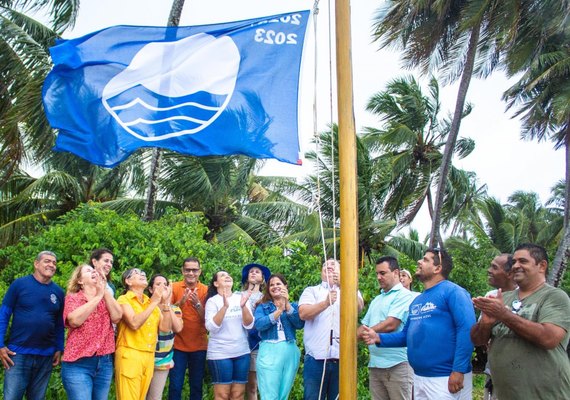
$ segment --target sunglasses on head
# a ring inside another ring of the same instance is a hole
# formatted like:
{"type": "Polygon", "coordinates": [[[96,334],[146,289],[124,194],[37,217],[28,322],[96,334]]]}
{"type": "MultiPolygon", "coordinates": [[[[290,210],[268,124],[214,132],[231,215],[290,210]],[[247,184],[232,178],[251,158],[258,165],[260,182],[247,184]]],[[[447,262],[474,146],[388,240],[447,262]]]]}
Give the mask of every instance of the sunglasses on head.
{"type": "Polygon", "coordinates": [[[136,274],[147,277],[146,276],[146,274],[143,270],[136,268],[132,268],[125,278],[125,279],[129,279],[134,275],[132,274],[136,274]]]}

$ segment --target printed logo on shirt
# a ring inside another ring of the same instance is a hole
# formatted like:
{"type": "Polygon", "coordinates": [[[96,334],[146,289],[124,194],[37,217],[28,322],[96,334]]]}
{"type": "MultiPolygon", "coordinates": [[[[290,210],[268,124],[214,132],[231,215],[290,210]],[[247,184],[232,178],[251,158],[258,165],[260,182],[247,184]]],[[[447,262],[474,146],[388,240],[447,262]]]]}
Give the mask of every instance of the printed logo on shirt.
{"type": "Polygon", "coordinates": [[[242,317],[241,308],[239,305],[234,305],[236,306],[230,306],[226,313],[225,318],[240,318],[242,317]]]}
{"type": "Polygon", "coordinates": [[[53,304],[57,304],[57,297],[56,295],[52,293],[50,296],[50,299],[53,304]]]}
{"type": "Polygon", "coordinates": [[[437,308],[434,303],[428,302],[421,308],[421,313],[428,312],[435,310],[437,308]]]}
{"type": "Polygon", "coordinates": [[[416,317],[413,319],[417,319],[428,318],[432,316],[430,315],[433,311],[437,309],[437,307],[434,303],[430,302],[428,302],[424,304],[422,303],[413,305],[412,309],[411,310],[411,317],[416,317]]]}

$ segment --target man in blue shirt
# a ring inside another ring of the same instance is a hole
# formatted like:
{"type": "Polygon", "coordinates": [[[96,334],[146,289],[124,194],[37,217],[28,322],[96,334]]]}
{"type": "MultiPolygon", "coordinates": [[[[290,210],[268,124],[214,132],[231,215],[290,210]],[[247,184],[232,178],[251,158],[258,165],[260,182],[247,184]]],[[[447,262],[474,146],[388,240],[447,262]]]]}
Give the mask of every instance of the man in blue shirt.
{"type": "MultiPolygon", "coordinates": [[[[380,294],[372,301],[368,310],[362,321],[363,325],[358,330],[359,338],[368,326],[377,333],[386,333],[403,331],[404,323],[408,318],[409,307],[415,295],[404,287],[400,281],[400,268],[395,257],[386,256],[379,259],[376,263],[376,276],[381,288],[380,294]]],[[[411,400],[413,378],[413,373],[407,360],[406,347],[386,348],[381,348],[372,345],[368,347],[370,352],[369,373],[369,387],[372,400],[411,400]]]]}
{"type": "Polygon", "coordinates": [[[27,400],[37,400],[44,399],[53,366],[59,365],[64,342],[63,311],[64,301],[64,291],[51,280],[56,271],[56,255],[48,251],[41,251],[35,259],[33,274],[17,279],[11,284],[7,291],[0,308],[0,359],[5,369],[4,382],[4,400],[20,400],[26,395],[27,400]],[[3,343],[11,316],[12,320],[8,344],[3,343]]]}
{"type": "Polygon", "coordinates": [[[392,333],[378,333],[366,327],[363,336],[368,345],[375,344],[381,347],[402,347],[407,345],[408,360],[414,371],[414,398],[418,400],[471,399],[472,391],[471,356],[474,347],[470,339],[470,328],[475,322],[475,316],[469,293],[459,286],[447,280],[452,267],[452,260],[448,253],[439,249],[433,248],[427,250],[422,259],[418,261],[416,276],[424,285],[424,292],[414,299],[410,307],[409,316],[403,331],[392,333]]]}

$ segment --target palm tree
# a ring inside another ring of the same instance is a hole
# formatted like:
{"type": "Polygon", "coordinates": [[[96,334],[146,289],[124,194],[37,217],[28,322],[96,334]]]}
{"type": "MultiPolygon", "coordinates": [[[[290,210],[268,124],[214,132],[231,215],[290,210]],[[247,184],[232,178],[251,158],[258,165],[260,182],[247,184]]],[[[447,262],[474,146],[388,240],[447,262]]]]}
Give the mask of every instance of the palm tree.
{"type": "Polygon", "coordinates": [[[105,169],[93,165],[84,160],[69,154],[55,153],[44,165],[45,173],[37,179],[21,169],[15,170],[0,186],[0,245],[4,246],[16,242],[33,231],[40,225],[45,225],[81,204],[90,201],[103,202],[106,207],[124,211],[136,210],[141,201],[125,198],[136,193],[137,186],[140,192],[140,176],[135,168],[141,163],[135,157],[112,169],[105,169]]]}
{"type": "Polygon", "coordinates": [[[471,228],[473,233],[476,238],[485,238],[489,245],[495,249],[497,253],[512,253],[517,244],[520,243],[520,231],[509,217],[507,209],[502,205],[498,199],[492,197],[488,197],[479,202],[477,207],[477,211],[482,217],[472,220],[471,228]]]}
{"type": "MultiPolygon", "coordinates": [[[[145,206],[145,210],[144,219],[148,221],[154,219],[155,206],[157,195],[162,151],[156,146],[152,151],[152,155],[150,169],[148,185],[147,200],[145,206]]],[[[181,16],[182,11],[184,6],[185,0],[173,0],[168,19],[167,26],[178,26],[181,16]]]]}
{"type": "Polygon", "coordinates": [[[404,254],[412,260],[417,260],[423,257],[428,247],[426,243],[428,239],[427,236],[424,241],[420,240],[418,231],[411,228],[407,234],[400,233],[391,237],[388,243],[389,247],[394,250],[397,254],[404,254]]]}
{"type": "Polygon", "coordinates": [[[555,208],[544,207],[540,202],[537,193],[518,191],[509,196],[507,204],[501,204],[496,198],[488,197],[476,203],[475,213],[480,215],[471,219],[470,230],[476,238],[487,238],[486,242],[498,252],[505,253],[512,253],[518,244],[525,242],[531,242],[536,243],[548,249],[553,248],[562,235],[562,214],[555,208]]]}
{"type": "Polygon", "coordinates": [[[63,32],[67,28],[74,24],[80,0],[35,1],[27,0],[14,1],[0,0],[0,63],[2,67],[0,74],[0,143],[0,172],[5,180],[14,172],[18,172],[23,159],[39,164],[49,156],[55,138],[54,133],[47,121],[43,110],[41,90],[44,79],[52,66],[48,49],[63,32]],[[47,15],[49,22],[48,27],[28,16],[25,12],[40,12],[47,15]]]}
{"type": "MultiPolygon", "coordinates": [[[[522,60],[523,55],[529,56],[529,49],[525,51],[516,48],[509,54],[508,63],[509,72],[513,74],[524,68],[524,75],[504,95],[509,108],[517,107],[516,116],[522,116],[522,129],[521,136],[528,140],[542,140],[551,139],[555,144],[556,149],[564,147],[566,156],[565,175],[565,200],[563,224],[565,232],[558,248],[549,277],[549,283],[557,284],[561,281],[567,262],[566,260],[570,250],[570,108],[570,50],[569,44],[570,32],[567,24],[558,27],[558,32],[540,40],[535,46],[529,46],[532,57],[522,60]]],[[[570,6],[561,14],[570,19],[570,6]]],[[[536,28],[538,21],[530,20],[529,25],[536,28]]]]}
{"type": "Polygon", "coordinates": [[[508,201],[509,202],[508,207],[513,213],[517,212],[520,213],[523,220],[525,236],[521,238],[521,241],[543,244],[545,243],[539,243],[538,237],[545,224],[551,225],[552,223],[549,210],[543,207],[537,193],[531,192],[517,191],[509,196],[508,201]]]}
{"type": "MultiPolygon", "coordinates": [[[[379,172],[387,175],[388,191],[384,206],[384,216],[396,219],[400,225],[406,225],[411,223],[423,205],[427,201],[429,213],[433,217],[432,189],[434,180],[438,175],[442,158],[441,150],[446,142],[450,126],[450,120],[440,118],[441,107],[439,97],[439,84],[433,77],[428,84],[428,94],[424,94],[420,85],[413,77],[396,78],[388,84],[386,90],[373,95],[366,108],[381,118],[384,122],[382,129],[366,128],[362,140],[368,148],[381,154],[373,161],[384,169],[378,168],[379,172]]],[[[458,204],[457,194],[465,191],[468,186],[460,188],[462,175],[453,168],[454,173],[450,175],[451,179],[446,188],[447,198],[458,204]]],[[[470,154],[474,147],[474,142],[470,139],[459,139],[454,152],[462,158],[470,154]]],[[[471,109],[468,104],[462,116],[468,115],[471,109]]]]}
{"type": "Polygon", "coordinates": [[[165,151],[162,178],[158,181],[163,196],[187,210],[202,213],[206,219],[211,238],[221,242],[240,238],[252,243],[263,245],[283,244],[283,237],[290,233],[295,220],[302,221],[307,212],[306,207],[290,200],[283,194],[286,187],[290,187],[293,183],[284,178],[257,177],[255,173],[263,163],[258,160],[243,156],[224,156],[196,157],[184,156],[165,151]]]}
{"type": "MultiPolygon", "coordinates": [[[[318,169],[318,173],[307,176],[294,194],[312,209],[316,213],[311,220],[313,229],[305,230],[308,240],[311,233],[311,243],[317,243],[321,237],[321,229],[317,229],[318,223],[322,221],[323,235],[328,254],[332,254],[333,247],[338,244],[338,238],[340,219],[340,199],[338,189],[339,185],[338,176],[334,172],[338,163],[338,125],[333,125],[331,129],[319,134],[319,152],[310,152],[306,154],[306,158],[313,161],[318,169]],[[333,139],[331,144],[331,135],[333,139]]],[[[357,137],[356,142],[357,152],[358,192],[359,247],[361,260],[385,249],[387,237],[396,225],[395,221],[383,217],[383,209],[387,188],[385,176],[386,166],[375,162],[370,150],[361,139],[357,137]]],[[[299,239],[299,234],[294,237],[299,239]]]]}
{"type": "Polygon", "coordinates": [[[380,41],[382,47],[390,44],[402,46],[404,51],[403,57],[407,66],[412,67],[421,66],[425,73],[431,67],[442,63],[452,65],[458,56],[464,63],[459,68],[463,71],[460,82],[456,105],[440,168],[438,189],[436,193],[432,218],[432,228],[430,236],[430,245],[437,243],[443,244],[441,238],[439,225],[445,186],[453,152],[458,134],[467,92],[473,71],[480,33],[480,25],[475,25],[471,31],[461,30],[461,12],[467,1],[430,1],[401,0],[390,2],[391,7],[385,15],[380,15],[376,22],[374,36],[376,40],[380,41]],[[457,44],[463,45],[467,41],[467,51],[461,49],[457,44]]]}
{"type": "Polygon", "coordinates": [[[487,197],[487,189],[486,185],[479,186],[477,182],[477,178],[474,172],[466,171],[453,168],[451,172],[448,186],[444,201],[442,212],[443,229],[450,229],[450,235],[455,236],[459,235],[466,239],[473,223],[481,224],[480,218],[477,212],[477,206],[483,199],[487,197]]]}
{"type": "Polygon", "coordinates": [[[434,68],[440,68],[450,83],[459,78],[459,88],[451,124],[440,167],[438,185],[434,201],[434,211],[430,236],[430,245],[437,243],[442,244],[440,229],[444,196],[453,153],[455,148],[469,84],[474,73],[484,76],[488,75],[498,63],[502,51],[511,38],[510,34],[516,30],[520,20],[520,14],[527,10],[520,0],[469,1],[465,0],[424,1],[416,0],[391,0],[386,10],[381,10],[376,18],[374,37],[382,47],[392,45],[402,49],[404,62],[409,68],[420,67],[425,72],[434,68]]]}

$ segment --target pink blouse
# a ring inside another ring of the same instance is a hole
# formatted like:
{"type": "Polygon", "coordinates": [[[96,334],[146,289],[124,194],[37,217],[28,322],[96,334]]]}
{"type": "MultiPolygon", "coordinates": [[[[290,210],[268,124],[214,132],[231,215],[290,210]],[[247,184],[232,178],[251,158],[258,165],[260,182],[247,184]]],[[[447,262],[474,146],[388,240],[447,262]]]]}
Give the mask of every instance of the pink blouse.
{"type": "Polygon", "coordinates": [[[96,309],[91,313],[80,327],[74,328],[70,326],[67,321],[67,316],[73,311],[84,304],[88,301],[82,290],[81,292],[66,294],[63,315],[65,327],[69,330],[62,360],[66,362],[72,362],[84,357],[99,356],[111,354],[115,351],[115,340],[114,331],[109,312],[103,299],[98,304],[96,309]]]}

